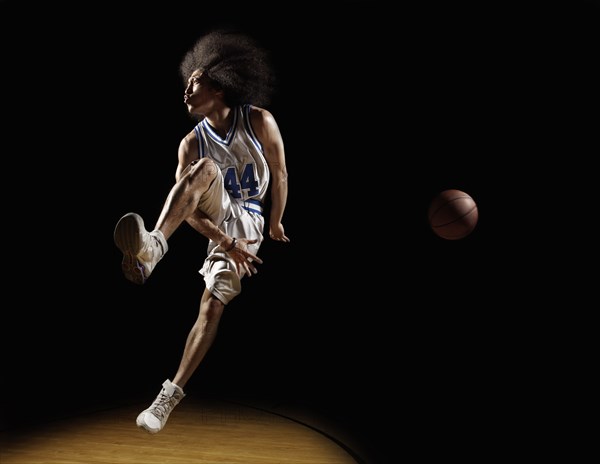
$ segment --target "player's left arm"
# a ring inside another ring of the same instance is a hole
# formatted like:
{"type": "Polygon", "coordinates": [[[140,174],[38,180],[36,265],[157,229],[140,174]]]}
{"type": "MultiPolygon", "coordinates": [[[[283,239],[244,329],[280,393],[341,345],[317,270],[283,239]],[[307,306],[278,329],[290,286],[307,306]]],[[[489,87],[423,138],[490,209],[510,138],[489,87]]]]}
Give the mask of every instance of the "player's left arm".
{"type": "Polygon", "coordinates": [[[251,111],[251,123],[255,133],[262,145],[264,154],[271,173],[271,208],[269,220],[269,236],[273,239],[279,241],[288,242],[291,240],[286,236],[282,221],[287,201],[288,191],[288,174],[286,165],[284,143],[277,122],[271,113],[265,109],[253,107],[251,111]]]}

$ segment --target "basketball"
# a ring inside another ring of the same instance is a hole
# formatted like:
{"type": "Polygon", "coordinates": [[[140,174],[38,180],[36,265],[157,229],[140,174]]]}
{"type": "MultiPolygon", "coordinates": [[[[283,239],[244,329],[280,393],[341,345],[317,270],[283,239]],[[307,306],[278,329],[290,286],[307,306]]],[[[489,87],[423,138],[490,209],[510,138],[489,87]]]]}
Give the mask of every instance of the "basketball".
{"type": "Polygon", "coordinates": [[[473,198],[468,194],[460,190],[454,189],[449,189],[441,192],[433,198],[429,206],[428,215],[429,224],[434,233],[441,238],[449,240],[456,240],[461,239],[467,236],[473,231],[477,224],[479,218],[477,205],[473,198]]]}

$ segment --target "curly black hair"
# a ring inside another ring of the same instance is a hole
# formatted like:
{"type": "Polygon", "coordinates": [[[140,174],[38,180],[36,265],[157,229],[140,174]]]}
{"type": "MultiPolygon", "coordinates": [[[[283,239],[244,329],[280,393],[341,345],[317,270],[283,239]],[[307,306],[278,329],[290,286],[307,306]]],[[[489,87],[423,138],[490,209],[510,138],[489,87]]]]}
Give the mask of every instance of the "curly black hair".
{"type": "Polygon", "coordinates": [[[267,50],[258,45],[257,41],[244,33],[219,29],[207,33],[197,40],[193,46],[184,56],[180,65],[180,73],[186,86],[189,78],[194,71],[200,70],[205,74],[224,91],[225,101],[229,106],[234,106],[248,103],[258,106],[265,106],[269,104],[275,88],[275,79],[269,54],[267,50]]]}

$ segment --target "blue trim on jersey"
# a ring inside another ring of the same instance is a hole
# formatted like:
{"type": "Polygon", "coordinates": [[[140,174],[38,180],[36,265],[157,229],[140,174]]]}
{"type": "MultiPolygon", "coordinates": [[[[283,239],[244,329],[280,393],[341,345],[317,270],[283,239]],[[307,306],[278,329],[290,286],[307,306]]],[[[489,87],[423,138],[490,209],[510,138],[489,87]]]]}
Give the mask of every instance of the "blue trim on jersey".
{"type": "Polygon", "coordinates": [[[233,122],[224,140],[215,132],[213,127],[212,127],[205,118],[201,123],[203,127],[211,138],[217,142],[224,145],[229,146],[235,134],[237,126],[238,113],[237,110],[234,110],[234,115],[233,122]]]}
{"type": "Polygon", "coordinates": [[[244,115],[244,119],[243,117],[245,127],[253,143],[260,152],[263,153],[262,145],[256,136],[252,128],[250,120],[250,113],[251,105],[247,104],[242,107],[244,115]]]}
{"type": "Polygon", "coordinates": [[[262,202],[252,199],[248,199],[244,201],[243,200],[242,206],[244,209],[250,212],[260,214],[262,215],[264,209],[263,206],[262,202]]]}

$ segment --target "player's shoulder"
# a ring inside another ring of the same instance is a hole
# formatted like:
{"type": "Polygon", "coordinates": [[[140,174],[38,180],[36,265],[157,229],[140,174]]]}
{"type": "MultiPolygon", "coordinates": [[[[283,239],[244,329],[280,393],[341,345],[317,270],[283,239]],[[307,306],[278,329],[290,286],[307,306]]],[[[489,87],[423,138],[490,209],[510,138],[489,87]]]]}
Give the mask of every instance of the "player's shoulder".
{"type": "Polygon", "coordinates": [[[181,139],[179,149],[180,153],[190,152],[197,152],[199,146],[197,136],[194,128],[181,139]]]}
{"type": "Polygon", "coordinates": [[[271,125],[275,123],[275,119],[272,113],[268,110],[264,108],[252,105],[248,105],[248,112],[251,123],[254,128],[263,127],[271,125]]]}

